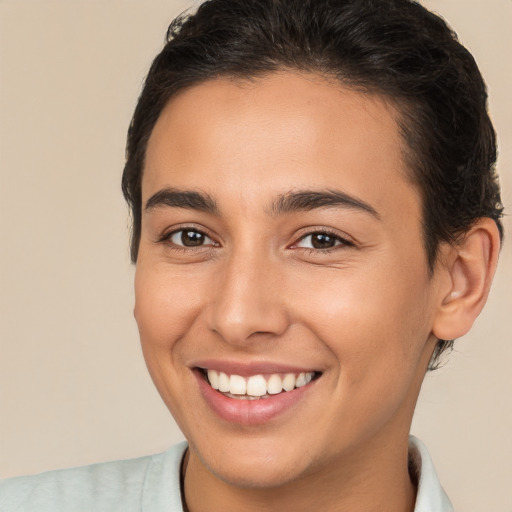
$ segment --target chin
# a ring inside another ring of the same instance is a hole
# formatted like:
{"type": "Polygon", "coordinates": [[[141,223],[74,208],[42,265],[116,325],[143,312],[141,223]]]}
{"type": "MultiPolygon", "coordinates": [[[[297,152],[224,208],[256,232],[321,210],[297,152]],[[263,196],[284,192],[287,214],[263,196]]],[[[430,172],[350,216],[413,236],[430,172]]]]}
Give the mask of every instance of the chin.
{"type": "Polygon", "coordinates": [[[302,450],[298,447],[285,447],[280,443],[276,444],[268,441],[253,443],[249,442],[243,443],[243,447],[234,443],[227,447],[219,445],[213,448],[209,447],[205,455],[198,451],[197,447],[193,448],[204,466],[217,478],[230,485],[241,488],[250,489],[267,489],[278,488],[298,479],[307,471],[307,461],[302,450]]]}
{"type": "Polygon", "coordinates": [[[209,467],[210,471],[219,479],[232,486],[244,489],[260,489],[258,490],[280,488],[299,478],[301,474],[294,471],[287,470],[280,465],[264,464],[259,463],[255,464],[253,460],[250,464],[228,464],[217,467],[209,467]]]}

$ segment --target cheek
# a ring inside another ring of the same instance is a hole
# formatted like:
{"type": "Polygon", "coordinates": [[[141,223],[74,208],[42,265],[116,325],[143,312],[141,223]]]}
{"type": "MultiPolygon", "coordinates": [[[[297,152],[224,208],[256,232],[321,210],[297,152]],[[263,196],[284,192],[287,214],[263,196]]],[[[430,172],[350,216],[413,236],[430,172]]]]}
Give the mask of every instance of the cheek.
{"type": "Polygon", "coordinates": [[[141,264],[137,266],[135,277],[135,306],[134,313],[138,326],[143,346],[150,346],[156,349],[169,349],[181,338],[195,318],[200,306],[197,284],[196,280],[185,278],[183,274],[171,273],[168,269],[158,265],[152,266],[141,264]]]}
{"type": "Polygon", "coordinates": [[[169,409],[182,429],[184,429],[181,411],[186,410],[187,404],[182,402],[184,395],[180,389],[185,379],[189,377],[181,361],[183,349],[186,344],[184,338],[198,314],[199,305],[197,283],[191,283],[190,280],[173,274],[166,265],[152,264],[139,260],[135,276],[135,302],[134,315],[139,329],[142,351],[148,370],[156,388],[169,409]]]}
{"type": "Polygon", "coordinates": [[[332,372],[333,392],[332,418],[332,424],[343,425],[354,435],[371,434],[396,417],[405,417],[413,412],[416,393],[424,375],[425,350],[429,336],[427,313],[428,309],[423,294],[418,292],[424,287],[421,279],[415,282],[412,275],[409,280],[395,282],[394,288],[386,287],[389,275],[384,278],[369,274],[363,279],[346,279],[343,286],[330,286],[314,300],[311,296],[308,306],[308,326],[331,352],[335,366],[332,372]]]}
{"type": "Polygon", "coordinates": [[[137,266],[135,278],[135,306],[134,313],[140,334],[141,346],[146,365],[157,390],[179,424],[181,407],[179,403],[181,399],[180,386],[184,379],[191,377],[186,374],[182,361],[182,354],[186,348],[185,337],[198,314],[199,307],[197,286],[189,280],[172,275],[166,266],[141,264],[137,266]]]}
{"type": "Polygon", "coordinates": [[[411,374],[416,370],[423,350],[430,333],[429,282],[422,269],[415,268],[408,272],[393,270],[393,266],[376,265],[362,273],[341,270],[330,278],[316,279],[316,286],[305,286],[310,292],[304,296],[306,324],[330,350],[338,361],[341,371],[341,378],[355,382],[367,382],[375,377],[387,381],[392,373],[403,375],[405,367],[410,374],[404,375],[404,379],[411,378],[411,374]]]}

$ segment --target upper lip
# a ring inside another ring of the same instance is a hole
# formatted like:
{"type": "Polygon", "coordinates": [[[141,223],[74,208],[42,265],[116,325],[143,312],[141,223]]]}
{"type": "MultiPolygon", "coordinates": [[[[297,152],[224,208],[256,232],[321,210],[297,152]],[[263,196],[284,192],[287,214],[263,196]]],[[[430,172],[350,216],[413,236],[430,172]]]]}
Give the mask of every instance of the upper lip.
{"type": "Polygon", "coordinates": [[[276,374],[280,373],[285,374],[292,373],[297,374],[305,372],[319,372],[318,370],[309,366],[299,366],[275,362],[265,361],[238,362],[229,360],[210,359],[197,361],[190,365],[191,368],[198,368],[202,370],[206,370],[210,369],[225,373],[229,375],[239,375],[243,377],[248,377],[254,375],[263,375],[276,374]]]}

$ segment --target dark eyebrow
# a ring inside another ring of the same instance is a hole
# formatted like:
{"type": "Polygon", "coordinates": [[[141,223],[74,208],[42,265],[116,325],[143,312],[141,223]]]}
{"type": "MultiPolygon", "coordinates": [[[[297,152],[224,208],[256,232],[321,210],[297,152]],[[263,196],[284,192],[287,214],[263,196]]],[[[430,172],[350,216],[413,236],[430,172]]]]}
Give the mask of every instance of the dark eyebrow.
{"type": "Polygon", "coordinates": [[[380,220],[380,216],[376,210],[369,204],[359,199],[337,190],[315,191],[301,191],[299,190],[282,195],[272,202],[270,210],[270,214],[274,216],[299,211],[308,211],[321,208],[339,207],[360,210],[369,213],[376,218],[380,220]]]}
{"type": "Polygon", "coordinates": [[[147,211],[157,207],[162,207],[164,206],[198,210],[210,213],[218,213],[219,209],[214,199],[209,195],[205,193],[196,191],[175,189],[173,188],[166,188],[157,192],[148,199],[145,206],[145,210],[147,211]]]}

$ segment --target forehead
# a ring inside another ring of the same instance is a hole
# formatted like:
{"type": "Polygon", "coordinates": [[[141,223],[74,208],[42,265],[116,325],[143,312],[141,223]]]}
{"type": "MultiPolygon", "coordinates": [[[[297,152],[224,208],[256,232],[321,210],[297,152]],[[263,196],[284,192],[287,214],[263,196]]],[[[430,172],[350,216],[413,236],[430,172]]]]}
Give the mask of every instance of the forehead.
{"type": "Polygon", "coordinates": [[[418,197],[407,176],[402,140],[397,122],[398,112],[391,103],[379,95],[354,91],[316,75],[282,72],[252,81],[223,78],[205,82],[182,91],[169,102],[158,119],[148,144],[143,182],[143,200],[163,187],[198,187],[227,200],[237,194],[247,199],[282,193],[294,188],[335,188],[372,201],[377,210],[390,194],[396,196],[406,192],[407,202],[402,198],[402,208],[406,208],[409,201],[413,210],[418,211],[418,197]]]}

